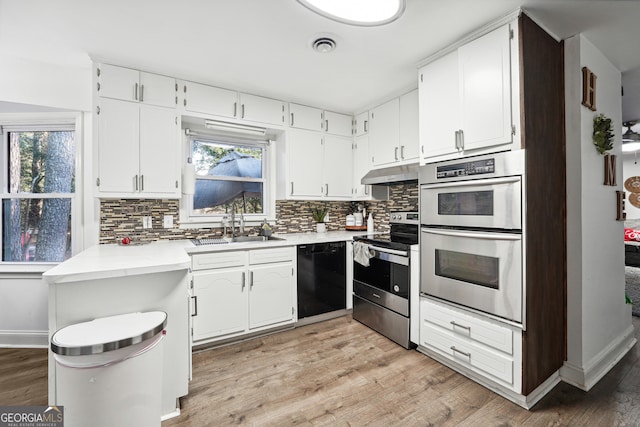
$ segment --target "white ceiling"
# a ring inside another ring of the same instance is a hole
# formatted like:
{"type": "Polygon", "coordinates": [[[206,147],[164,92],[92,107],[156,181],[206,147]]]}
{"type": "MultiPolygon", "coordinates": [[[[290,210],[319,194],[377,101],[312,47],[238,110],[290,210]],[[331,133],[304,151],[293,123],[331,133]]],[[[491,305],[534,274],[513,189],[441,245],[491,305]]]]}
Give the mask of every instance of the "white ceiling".
{"type": "MultiPolygon", "coordinates": [[[[320,17],[293,0],[107,0],[0,0],[0,54],[71,66],[90,67],[91,58],[117,64],[348,113],[356,112],[417,85],[416,66],[418,62],[481,26],[521,6],[562,39],[581,32],[621,70],[635,76],[635,82],[640,82],[640,2],[627,0],[607,1],[575,0],[408,0],[404,15],[396,22],[377,28],[349,26],[320,17]],[[319,34],[331,34],[337,42],[338,48],[330,54],[320,54],[309,49],[310,42],[319,34]]],[[[629,81],[629,90],[625,90],[625,98],[640,97],[640,85],[629,81]]],[[[640,118],[640,107],[636,107],[631,118],[640,118]]]]}

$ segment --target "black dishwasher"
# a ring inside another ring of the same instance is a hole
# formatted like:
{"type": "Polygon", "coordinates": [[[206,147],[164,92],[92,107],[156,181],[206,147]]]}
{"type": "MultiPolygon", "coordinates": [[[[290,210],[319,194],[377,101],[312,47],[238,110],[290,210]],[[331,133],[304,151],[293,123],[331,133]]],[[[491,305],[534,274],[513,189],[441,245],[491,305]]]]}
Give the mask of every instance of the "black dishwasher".
{"type": "Polygon", "coordinates": [[[346,309],[346,242],[329,242],[304,245],[298,245],[297,250],[297,285],[298,319],[307,318],[346,309]]]}

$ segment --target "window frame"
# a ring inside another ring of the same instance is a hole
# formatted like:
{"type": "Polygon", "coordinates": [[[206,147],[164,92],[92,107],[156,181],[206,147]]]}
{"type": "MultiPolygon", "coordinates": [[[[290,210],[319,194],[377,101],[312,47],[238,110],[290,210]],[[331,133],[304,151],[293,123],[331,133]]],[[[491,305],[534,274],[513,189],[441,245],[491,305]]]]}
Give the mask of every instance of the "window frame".
{"type": "MultiPolygon", "coordinates": [[[[196,132],[185,129],[183,141],[185,158],[185,163],[190,162],[192,156],[193,142],[197,141],[242,146],[263,148],[263,177],[259,179],[251,179],[250,182],[263,182],[263,214],[244,214],[246,226],[256,226],[266,221],[270,223],[275,223],[275,184],[276,141],[265,137],[257,139],[225,134],[201,131],[196,132]]],[[[180,228],[216,228],[223,227],[223,219],[227,214],[205,215],[192,215],[193,195],[182,194],[180,201],[180,228]]],[[[248,181],[239,177],[238,181],[248,181]]]]}
{"type": "MultiPolygon", "coordinates": [[[[82,204],[84,188],[81,161],[83,153],[83,125],[81,113],[70,112],[60,113],[53,112],[49,113],[6,113],[0,114],[0,134],[1,138],[0,161],[0,202],[10,199],[27,199],[66,198],[71,200],[71,256],[75,255],[82,250],[83,243],[82,214],[82,204]],[[9,165],[8,150],[8,136],[10,132],[29,131],[46,131],[62,130],[74,132],[75,154],[75,193],[9,193],[8,172],[9,165]]],[[[56,262],[4,261],[0,260],[0,272],[43,272],[60,263],[56,262]]],[[[0,224],[2,224],[4,212],[0,208],[0,224]]],[[[0,248],[4,236],[0,232],[0,248]]]]}

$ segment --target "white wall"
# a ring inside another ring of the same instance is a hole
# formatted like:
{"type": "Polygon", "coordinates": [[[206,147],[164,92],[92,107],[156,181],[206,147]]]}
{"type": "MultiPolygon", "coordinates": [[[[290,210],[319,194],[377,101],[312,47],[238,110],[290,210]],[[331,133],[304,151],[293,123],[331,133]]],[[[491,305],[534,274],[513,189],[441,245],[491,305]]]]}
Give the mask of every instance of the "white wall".
{"type": "Polygon", "coordinates": [[[0,273],[0,347],[11,346],[21,347],[46,346],[48,341],[48,287],[41,279],[41,273],[24,274],[6,273],[0,273]]]}
{"type": "Polygon", "coordinates": [[[621,121],[620,72],[581,34],[565,40],[565,70],[567,157],[567,178],[568,326],[568,359],[561,372],[564,380],[588,390],[622,357],[634,342],[630,308],[624,302],[624,270],[623,223],[616,220],[615,191],[622,189],[621,121]],[[615,148],[609,153],[617,155],[617,186],[603,186],[603,157],[596,150],[592,141],[593,118],[601,112],[613,120],[615,135],[615,148]],[[582,82],[581,69],[585,65],[597,75],[596,112],[581,106],[582,82]]]}
{"type": "MultiPolygon", "coordinates": [[[[623,155],[623,176],[622,185],[629,177],[640,177],[640,151],[635,153],[628,153],[623,155]]],[[[626,197],[625,208],[627,220],[640,220],[640,208],[632,205],[629,198],[631,193],[625,189],[625,195],[626,197]]],[[[638,128],[640,129],[640,124],[633,127],[634,132],[638,128]]]]}

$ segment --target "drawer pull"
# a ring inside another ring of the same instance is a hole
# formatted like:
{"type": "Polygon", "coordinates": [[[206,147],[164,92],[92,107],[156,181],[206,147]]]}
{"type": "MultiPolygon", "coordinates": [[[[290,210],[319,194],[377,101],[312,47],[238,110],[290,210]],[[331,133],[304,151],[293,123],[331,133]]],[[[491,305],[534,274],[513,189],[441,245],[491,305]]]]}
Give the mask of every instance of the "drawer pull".
{"type": "Polygon", "coordinates": [[[372,293],[372,297],[373,296],[379,299],[380,298],[381,298],[378,294],[372,293]]]}
{"type": "Polygon", "coordinates": [[[470,331],[471,327],[470,326],[466,326],[462,325],[459,324],[454,321],[451,321],[450,323],[454,328],[454,330],[456,326],[457,327],[470,331]]]}
{"type": "Polygon", "coordinates": [[[451,346],[450,348],[454,353],[458,353],[461,354],[470,359],[471,358],[471,354],[460,350],[455,347],[456,346],[451,346]]]}

